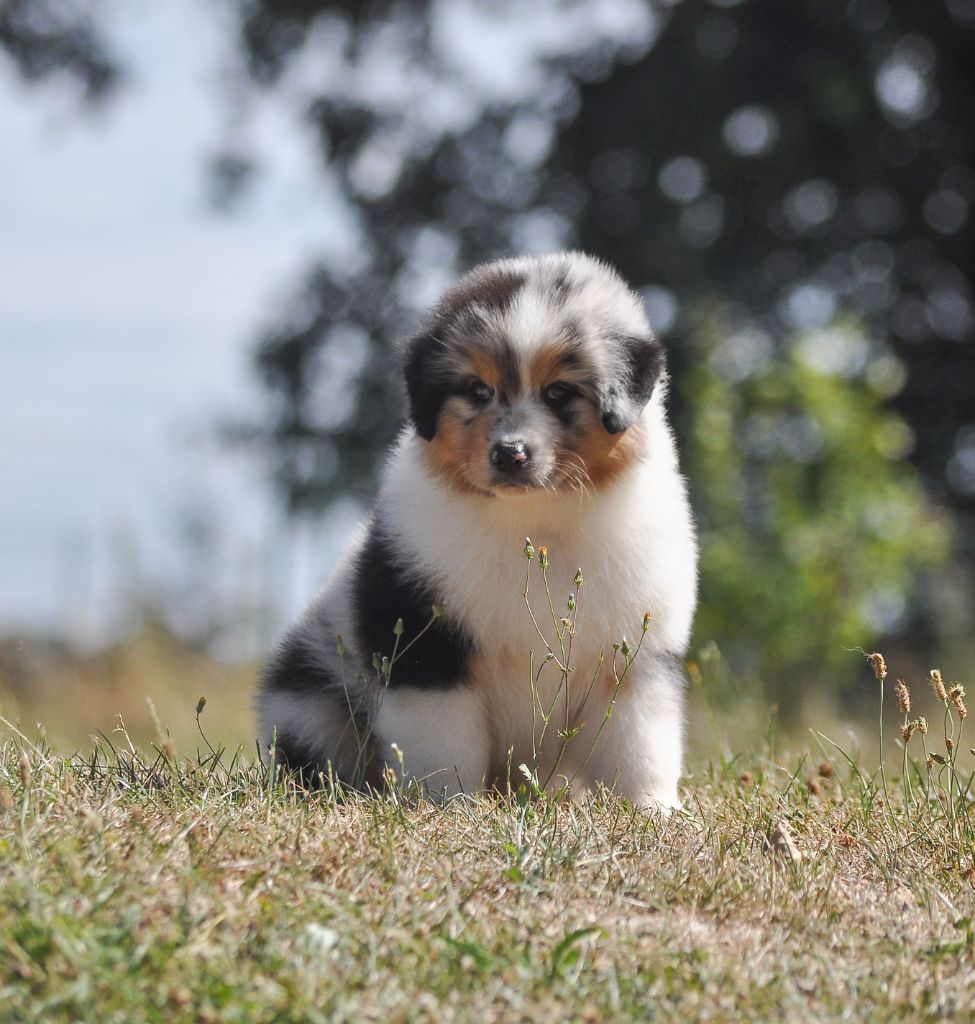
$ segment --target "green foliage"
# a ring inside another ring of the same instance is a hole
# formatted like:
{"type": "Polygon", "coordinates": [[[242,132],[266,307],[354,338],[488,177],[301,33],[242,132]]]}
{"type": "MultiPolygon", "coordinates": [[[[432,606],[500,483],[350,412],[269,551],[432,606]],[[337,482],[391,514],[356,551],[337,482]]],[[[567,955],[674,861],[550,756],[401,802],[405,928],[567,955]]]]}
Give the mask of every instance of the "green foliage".
{"type": "Polygon", "coordinates": [[[798,710],[797,689],[805,684],[845,682],[857,667],[848,652],[900,624],[919,570],[945,557],[949,538],[946,523],[926,497],[915,469],[904,460],[911,447],[911,430],[884,402],[899,376],[897,364],[886,356],[861,376],[823,369],[824,352],[840,365],[866,346],[857,322],[841,319],[824,331],[798,338],[783,358],[761,360],[729,373],[754,340],[734,333],[715,314],[702,319],[692,337],[694,362],[677,384],[684,399],[687,421],[684,461],[699,518],[703,589],[696,634],[702,641],[715,640],[730,657],[735,670],[757,676],[766,692],[786,712],[798,710]]]}

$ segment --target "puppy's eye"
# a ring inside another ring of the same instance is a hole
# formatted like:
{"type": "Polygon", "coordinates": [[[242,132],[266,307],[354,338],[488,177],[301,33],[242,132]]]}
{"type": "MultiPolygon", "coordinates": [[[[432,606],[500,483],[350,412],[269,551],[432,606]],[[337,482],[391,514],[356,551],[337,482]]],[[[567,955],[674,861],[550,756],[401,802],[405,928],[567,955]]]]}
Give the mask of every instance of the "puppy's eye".
{"type": "Polygon", "coordinates": [[[560,404],[571,398],[576,392],[575,388],[570,384],[561,381],[557,381],[546,387],[543,392],[543,396],[546,401],[552,404],[560,404]]]}
{"type": "Polygon", "coordinates": [[[468,385],[466,393],[470,399],[479,404],[485,404],[494,396],[494,390],[484,382],[479,380],[474,380],[468,385]]]}

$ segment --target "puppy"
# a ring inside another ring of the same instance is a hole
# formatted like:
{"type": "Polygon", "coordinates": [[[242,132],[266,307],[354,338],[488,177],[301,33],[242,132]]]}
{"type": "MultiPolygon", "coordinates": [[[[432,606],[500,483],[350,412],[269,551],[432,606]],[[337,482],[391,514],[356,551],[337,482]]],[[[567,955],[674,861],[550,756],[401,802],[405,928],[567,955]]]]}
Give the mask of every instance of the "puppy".
{"type": "Polygon", "coordinates": [[[473,269],[446,293],[422,330],[403,345],[411,419],[388,458],[376,508],[322,590],[284,639],[268,666],[258,697],[261,736],[282,763],[314,780],[322,773],[351,784],[380,784],[386,766],[435,792],[452,793],[518,783],[525,771],[548,788],[608,786],[638,805],[677,807],[682,758],[684,657],[696,601],[697,542],[665,408],[664,354],[636,295],[604,264],[579,252],[499,261],[473,269]]]}

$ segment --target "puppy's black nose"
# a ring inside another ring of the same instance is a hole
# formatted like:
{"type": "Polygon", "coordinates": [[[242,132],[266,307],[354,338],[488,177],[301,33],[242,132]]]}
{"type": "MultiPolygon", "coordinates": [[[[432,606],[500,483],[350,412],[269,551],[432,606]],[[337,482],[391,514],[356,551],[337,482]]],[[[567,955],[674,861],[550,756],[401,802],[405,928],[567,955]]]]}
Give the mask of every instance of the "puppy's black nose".
{"type": "Polygon", "coordinates": [[[500,472],[508,474],[516,473],[526,466],[530,457],[529,452],[525,444],[521,442],[500,442],[493,446],[490,457],[492,463],[500,472]]]}

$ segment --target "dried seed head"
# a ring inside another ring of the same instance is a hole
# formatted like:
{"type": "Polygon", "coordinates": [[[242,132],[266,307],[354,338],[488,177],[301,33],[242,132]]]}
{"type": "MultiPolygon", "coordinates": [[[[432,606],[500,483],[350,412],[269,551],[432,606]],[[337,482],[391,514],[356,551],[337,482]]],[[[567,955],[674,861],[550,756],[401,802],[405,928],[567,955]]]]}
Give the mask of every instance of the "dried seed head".
{"type": "Polygon", "coordinates": [[[917,718],[915,723],[918,731],[921,735],[926,735],[928,730],[927,722],[925,717],[921,716],[922,717],[917,718]]]}
{"type": "Polygon", "coordinates": [[[897,698],[899,711],[905,715],[909,714],[911,709],[911,702],[909,690],[904,680],[898,680],[895,687],[895,693],[897,698]]]}
{"type": "Polygon", "coordinates": [[[823,762],[818,766],[817,773],[823,778],[829,778],[833,776],[834,772],[833,766],[828,762],[823,762]]]}
{"type": "Polygon", "coordinates": [[[930,680],[936,699],[943,702],[946,701],[947,697],[941,674],[937,668],[930,670],[930,680]]]}
{"type": "Polygon", "coordinates": [[[523,550],[524,554],[529,560],[533,559],[536,553],[536,550],[529,537],[525,537],[525,544],[523,550]]]}
{"type": "Polygon", "coordinates": [[[882,681],[886,678],[887,672],[887,667],[883,655],[877,651],[867,656],[868,662],[869,660],[877,680],[882,681]]]}
{"type": "Polygon", "coordinates": [[[959,698],[963,698],[965,695],[965,691],[963,687],[956,683],[948,691],[947,695],[949,700],[953,701],[959,698]]]}
{"type": "Polygon", "coordinates": [[[963,720],[968,716],[967,708],[961,696],[957,696],[953,701],[956,711],[960,719],[963,720]]]}
{"type": "Polygon", "coordinates": [[[947,751],[950,753],[954,750],[955,744],[952,738],[946,736],[945,742],[947,751]]]}
{"type": "Polygon", "coordinates": [[[822,793],[823,785],[822,777],[817,776],[811,776],[807,781],[807,787],[812,795],[819,795],[822,793]]]}
{"type": "Polygon", "coordinates": [[[199,716],[203,711],[206,705],[207,701],[206,696],[201,696],[198,701],[196,707],[196,715],[199,716]]]}
{"type": "Polygon", "coordinates": [[[19,775],[22,786],[26,788],[30,785],[31,777],[31,766],[26,752],[21,754],[19,762],[19,775]]]}
{"type": "Polygon", "coordinates": [[[901,736],[905,744],[909,742],[914,733],[916,726],[914,722],[905,722],[901,728],[901,736]]]}

